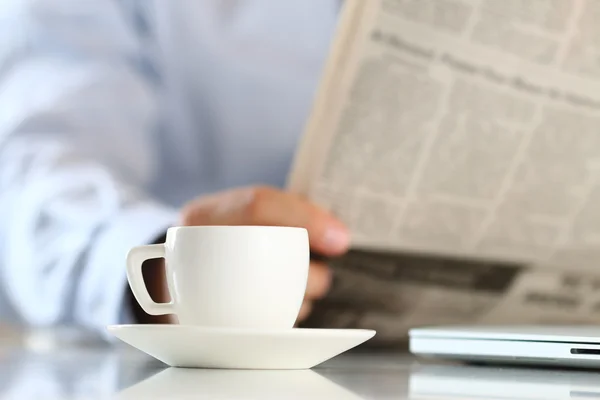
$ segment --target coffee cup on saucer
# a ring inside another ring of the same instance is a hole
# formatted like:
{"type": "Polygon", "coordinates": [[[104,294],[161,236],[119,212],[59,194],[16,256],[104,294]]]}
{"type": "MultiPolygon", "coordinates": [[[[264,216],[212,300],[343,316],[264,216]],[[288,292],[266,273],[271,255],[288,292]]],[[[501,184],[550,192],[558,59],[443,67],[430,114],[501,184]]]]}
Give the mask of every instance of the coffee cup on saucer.
{"type": "Polygon", "coordinates": [[[180,324],[208,327],[231,328],[292,329],[301,307],[306,287],[310,262],[308,233],[305,228],[265,226],[202,226],[198,227],[175,227],[168,230],[165,243],[136,247],[129,252],[127,259],[127,277],[133,293],[143,310],[150,315],[175,314],[180,324]],[[157,303],[152,300],[144,283],[141,267],[143,262],[155,258],[164,258],[166,265],[166,280],[171,299],[170,303],[157,303]]]}
{"type": "Polygon", "coordinates": [[[304,228],[265,226],[205,226],[201,227],[175,227],[168,230],[165,243],[135,247],[127,255],[127,277],[134,296],[146,313],[153,315],[174,314],[180,324],[164,325],[113,325],[108,327],[108,331],[124,342],[173,367],[232,369],[309,369],[370,339],[376,334],[373,330],[357,329],[302,329],[294,327],[303,301],[307,283],[310,259],[308,232],[304,228]],[[142,265],[147,259],[165,258],[166,281],[171,300],[167,303],[157,303],[150,297],[142,276],[142,265]]]}

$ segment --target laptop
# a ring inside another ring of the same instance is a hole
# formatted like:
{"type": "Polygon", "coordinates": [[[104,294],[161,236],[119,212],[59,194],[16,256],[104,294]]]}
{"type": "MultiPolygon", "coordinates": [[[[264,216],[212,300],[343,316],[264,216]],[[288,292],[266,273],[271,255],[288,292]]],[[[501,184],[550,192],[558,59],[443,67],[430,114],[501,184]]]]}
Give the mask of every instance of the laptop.
{"type": "Polygon", "coordinates": [[[451,327],[434,327],[416,328],[409,331],[409,344],[411,353],[421,357],[491,364],[492,363],[521,364],[583,368],[600,368],[600,326],[487,326],[483,327],[471,326],[455,326],[451,327]]]}

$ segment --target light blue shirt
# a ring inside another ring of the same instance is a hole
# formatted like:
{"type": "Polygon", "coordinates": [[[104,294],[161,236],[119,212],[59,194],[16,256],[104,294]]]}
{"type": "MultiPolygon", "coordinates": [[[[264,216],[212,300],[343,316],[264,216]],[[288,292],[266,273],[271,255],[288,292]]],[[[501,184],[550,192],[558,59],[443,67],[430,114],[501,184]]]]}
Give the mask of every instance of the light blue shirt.
{"type": "Polygon", "coordinates": [[[199,195],[241,185],[256,184],[283,185],[306,120],[337,21],[340,0],[1,0],[0,5],[0,320],[34,325],[77,324],[96,330],[129,318],[123,297],[126,291],[125,255],[132,246],[148,243],[178,220],[178,207],[199,195]]]}

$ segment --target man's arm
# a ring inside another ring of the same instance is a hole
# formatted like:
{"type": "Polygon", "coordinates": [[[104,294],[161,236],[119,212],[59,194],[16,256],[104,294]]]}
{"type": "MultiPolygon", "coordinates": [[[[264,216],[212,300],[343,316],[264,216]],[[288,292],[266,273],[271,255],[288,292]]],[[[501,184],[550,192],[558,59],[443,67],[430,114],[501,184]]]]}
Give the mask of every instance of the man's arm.
{"type": "Polygon", "coordinates": [[[137,37],[115,1],[46,0],[28,1],[8,0],[1,6],[0,53],[0,284],[14,307],[26,322],[35,325],[75,323],[102,331],[105,325],[128,319],[124,260],[129,247],[154,241],[178,217],[176,212],[152,200],[141,190],[154,175],[152,147],[148,138],[157,116],[155,93],[151,83],[138,68],[136,57],[141,54],[137,37]]]}

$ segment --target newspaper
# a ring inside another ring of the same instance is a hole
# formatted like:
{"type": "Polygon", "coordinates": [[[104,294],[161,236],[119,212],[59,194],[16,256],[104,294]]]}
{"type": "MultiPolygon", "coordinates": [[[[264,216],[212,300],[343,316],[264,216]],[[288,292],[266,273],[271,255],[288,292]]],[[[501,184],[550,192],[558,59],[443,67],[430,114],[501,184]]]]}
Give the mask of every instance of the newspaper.
{"type": "Polygon", "coordinates": [[[331,260],[335,278],[332,292],[318,307],[308,325],[377,328],[379,341],[389,343],[406,340],[407,329],[413,326],[448,323],[595,323],[600,320],[600,29],[600,1],[589,0],[346,0],[315,104],[289,178],[289,189],[304,195],[333,212],[351,228],[354,249],[341,259],[331,260]]]}

